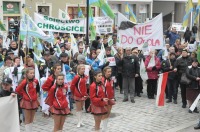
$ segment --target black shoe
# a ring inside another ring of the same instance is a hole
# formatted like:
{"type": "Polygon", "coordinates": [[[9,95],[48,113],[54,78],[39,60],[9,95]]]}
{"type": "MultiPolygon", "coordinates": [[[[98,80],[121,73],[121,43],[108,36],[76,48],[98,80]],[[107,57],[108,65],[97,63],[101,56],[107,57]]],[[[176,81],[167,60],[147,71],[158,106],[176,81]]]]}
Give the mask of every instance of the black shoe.
{"type": "Polygon", "coordinates": [[[123,94],[123,91],[120,91],[120,94],[123,94]]]}
{"type": "Polygon", "coordinates": [[[194,127],[195,130],[200,129],[200,125],[198,125],[194,127]]]}
{"type": "Polygon", "coordinates": [[[192,111],[190,110],[187,112],[192,113],[192,111]]]}
{"type": "Polygon", "coordinates": [[[173,101],[168,99],[166,102],[167,103],[169,103],[173,101]]]}
{"type": "Polygon", "coordinates": [[[143,91],[139,92],[142,93],[143,93],[143,91]]]}
{"type": "Polygon", "coordinates": [[[123,99],[123,102],[127,102],[129,100],[127,99],[123,99]]]}
{"type": "Polygon", "coordinates": [[[155,99],[154,95],[153,97],[152,95],[151,99],[155,99]]]}
{"type": "Polygon", "coordinates": [[[186,105],[184,104],[183,103],[182,108],[186,108],[186,105]]]}
{"type": "Polygon", "coordinates": [[[173,100],[175,101],[172,103],[177,104],[177,100],[173,100]]]}
{"type": "Polygon", "coordinates": [[[199,113],[198,109],[196,107],[194,110],[194,113],[199,113]]]}
{"type": "Polygon", "coordinates": [[[131,103],[135,103],[134,99],[131,99],[131,103]]]}
{"type": "Polygon", "coordinates": [[[193,128],[195,129],[200,129],[200,119],[198,125],[193,128]]]}
{"type": "Polygon", "coordinates": [[[138,93],[137,96],[140,97],[141,97],[140,93],[138,93]]]}
{"type": "Polygon", "coordinates": [[[151,99],[151,96],[148,96],[148,99],[151,99]]]}

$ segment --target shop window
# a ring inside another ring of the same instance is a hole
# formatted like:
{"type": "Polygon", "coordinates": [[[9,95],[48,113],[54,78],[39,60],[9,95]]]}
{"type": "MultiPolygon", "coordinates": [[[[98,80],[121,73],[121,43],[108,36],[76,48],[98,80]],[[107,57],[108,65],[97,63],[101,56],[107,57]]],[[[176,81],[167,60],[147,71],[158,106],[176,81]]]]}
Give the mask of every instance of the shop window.
{"type": "MultiPolygon", "coordinates": [[[[68,9],[68,13],[71,19],[75,19],[78,18],[78,7],[73,7],[69,6],[68,9]]],[[[84,15],[86,18],[86,11],[87,11],[86,7],[79,7],[81,8],[84,15]]],[[[93,16],[95,16],[95,7],[92,7],[93,12],[93,16]]]]}

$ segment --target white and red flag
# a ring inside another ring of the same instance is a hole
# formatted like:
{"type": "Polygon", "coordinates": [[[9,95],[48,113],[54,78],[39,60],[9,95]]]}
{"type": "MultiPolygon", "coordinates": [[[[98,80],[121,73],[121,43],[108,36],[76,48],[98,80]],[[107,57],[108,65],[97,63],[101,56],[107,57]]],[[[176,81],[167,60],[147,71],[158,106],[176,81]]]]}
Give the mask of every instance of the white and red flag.
{"type": "Polygon", "coordinates": [[[168,76],[168,72],[166,72],[159,75],[157,90],[156,105],[157,106],[164,106],[165,96],[165,90],[167,82],[168,76]]]}

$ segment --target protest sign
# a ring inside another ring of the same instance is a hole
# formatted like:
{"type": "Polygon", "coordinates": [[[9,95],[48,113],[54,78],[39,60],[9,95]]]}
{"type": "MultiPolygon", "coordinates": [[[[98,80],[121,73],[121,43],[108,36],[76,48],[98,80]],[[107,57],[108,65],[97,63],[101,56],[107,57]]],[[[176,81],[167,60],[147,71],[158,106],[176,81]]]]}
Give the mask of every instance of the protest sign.
{"type": "Polygon", "coordinates": [[[118,13],[118,25],[119,29],[118,32],[118,36],[120,39],[120,43],[119,41],[118,46],[122,46],[123,48],[130,47],[136,47],[140,48],[142,47],[144,43],[148,43],[149,48],[152,49],[162,49],[163,47],[163,25],[162,14],[159,15],[150,21],[149,21],[145,23],[137,24],[137,25],[128,20],[125,16],[120,13],[118,13]]]}
{"type": "Polygon", "coordinates": [[[4,97],[0,98],[0,113],[1,111],[0,118],[0,122],[1,126],[0,131],[3,132],[20,132],[19,118],[18,107],[17,96],[13,97],[11,96],[7,96],[9,97],[4,97]]]}
{"type": "Polygon", "coordinates": [[[182,23],[173,23],[171,27],[174,28],[176,28],[176,31],[181,32],[185,32],[186,31],[186,27],[185,26],[184,28],[182,23]]]}
{"type": "Polygon", "coordinates": [[[187,47],[189,52],[193,52],[196,51],[197,47],[197,45],[195,44],[188,44],[188,46],[187,47]]]}
{"type": "Polygon", "coordinates": [[[107,61],[111,62],[109,64],[109,66],[116,66],[116,62],[114,57],[109,57],[105,58],[107,63],[107,61]]]}
{"type": "Polygon", "coordinates": [[[98,29],[100,34],[104,34],[113,33],[113,26],[114,22],[113,21],[110,17],[106,16],[107,17],[94,17],[94,21],[95,25],[99,28],[96,29],[98,29]]]}
{"type": "Polygon", "coordinates": [[[84,19],[78,19],[66,20],[55,18],[49,16],[43,15],[36,13],[34,13],[34,18],[35,22],[39,28],[45,31],[61,32],[65,33],[69,33],[84,34],[86,33],[86,27],[85,29],[86,23],[86,19],[82,18],[84,19]]]}

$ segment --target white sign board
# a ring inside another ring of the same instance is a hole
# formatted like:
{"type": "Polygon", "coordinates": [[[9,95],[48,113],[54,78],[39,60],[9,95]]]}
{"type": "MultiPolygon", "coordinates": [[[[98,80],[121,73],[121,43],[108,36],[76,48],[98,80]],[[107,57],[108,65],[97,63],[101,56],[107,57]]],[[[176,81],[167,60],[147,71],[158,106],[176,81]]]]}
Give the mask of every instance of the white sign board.
{"type": "Polygon", "coordinates": [[[176,28],[176,31],[181,32],[185,32],[186,31],[186,27],[184,27],[183,28],[182,23],[173,23],[172,26],[172,28],[176,28]]]}
{"type": "Polygon", "coordinates": [[[39,28],[45,31],[61,32],[66,33],[84,34],[86,33],[86,19],[82,18],[84,19],[80,19],[64,20],[60,19],[51,17],[49,16],[43,15],[36,13],[34,13],[34,18],[35,22],[39,28]]]}
{"type": "Polygon", "coordinates": [[[116,62],[114,57],[109,57],[105,58],[107,63],[107,61],[111,62],[109,64],[109,66],[116,66],[116,62]]]}
{"type": "Polygon", "coordinates": [[[96,26],[97,26],[97,30],[98,29],[100,34],[104,34],[113,33],[113,24],[114,24],[113,20],[109,17],[105,16],[107,17],[94,17],[94,21],[96,26]]]}

